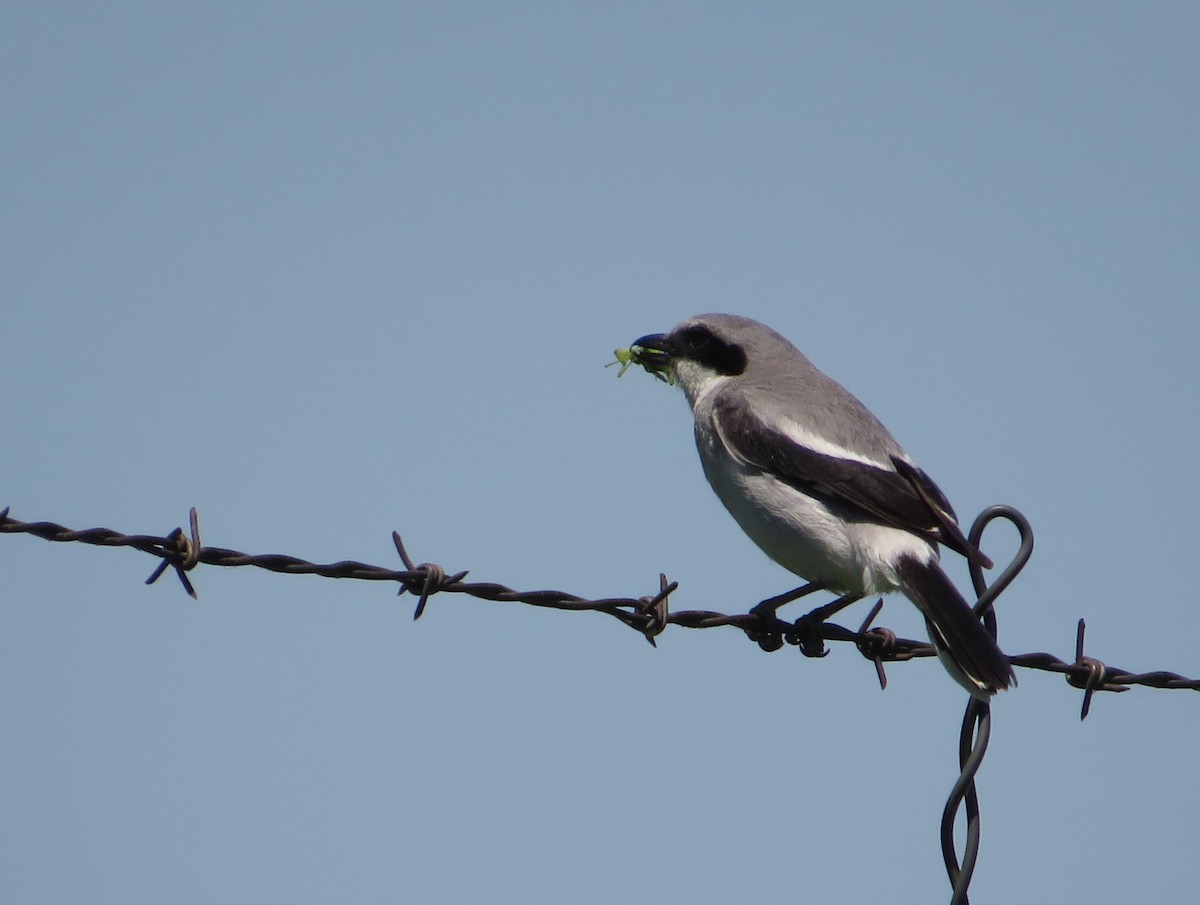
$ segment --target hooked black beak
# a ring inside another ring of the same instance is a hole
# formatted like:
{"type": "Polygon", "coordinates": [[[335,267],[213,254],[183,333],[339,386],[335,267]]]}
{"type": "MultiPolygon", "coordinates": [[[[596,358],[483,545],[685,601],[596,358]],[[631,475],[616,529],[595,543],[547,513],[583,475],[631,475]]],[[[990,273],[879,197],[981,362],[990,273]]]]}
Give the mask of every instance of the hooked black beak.
{"type": "Polygon", "coordinates": [[[630,348],[636,362],[641,365],[652,368],[659,368],[667,366],[671,361],[674,355],[672,345],[669,341],[667,334],[649,334],[634,341],[630,348]]]}
{"type": "Polygon", "coordinates": [[[633,361],[660,380],[669,384],[674,384],[675,377],[671,366],[674,358],[674,344],[666,334],[651,334],[639,338],[630,346],[629,351],[633,361]]]}

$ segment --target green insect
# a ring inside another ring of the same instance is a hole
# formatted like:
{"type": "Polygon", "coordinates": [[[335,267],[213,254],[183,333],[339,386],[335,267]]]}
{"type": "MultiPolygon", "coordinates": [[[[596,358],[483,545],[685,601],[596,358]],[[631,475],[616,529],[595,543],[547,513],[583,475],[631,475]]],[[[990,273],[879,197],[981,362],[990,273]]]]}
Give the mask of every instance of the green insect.
{"type": "Polygon", "coordinates": [[[635,345],[631,347],[619,347],[614,350],[615,360],[605,366],[621,365],[617,377],[622,377],[632,365],[638,365],[661,381],[674,385],[675,381],[673,372],[668,368],[648,358],[641,347],[635,345]]]}

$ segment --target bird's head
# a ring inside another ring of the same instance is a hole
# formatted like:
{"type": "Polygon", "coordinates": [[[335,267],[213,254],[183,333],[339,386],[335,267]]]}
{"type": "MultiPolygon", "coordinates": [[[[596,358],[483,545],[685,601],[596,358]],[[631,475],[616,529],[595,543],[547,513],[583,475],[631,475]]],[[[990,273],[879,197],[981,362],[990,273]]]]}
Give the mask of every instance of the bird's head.
{"type": "Polygon", "coordinates": [[[762,325],[748,319],[731,315],[709,314],[689,318],[667,333],[651,334],[639,338],[627,348],[616,350],[617,359],[622,365],[622,373],[629,365],[636,364],[665,382],[680,385],[692,403],[716,384],[744,373],[748,365],[748,348],[757,332],[770,330],[762,325]]]}

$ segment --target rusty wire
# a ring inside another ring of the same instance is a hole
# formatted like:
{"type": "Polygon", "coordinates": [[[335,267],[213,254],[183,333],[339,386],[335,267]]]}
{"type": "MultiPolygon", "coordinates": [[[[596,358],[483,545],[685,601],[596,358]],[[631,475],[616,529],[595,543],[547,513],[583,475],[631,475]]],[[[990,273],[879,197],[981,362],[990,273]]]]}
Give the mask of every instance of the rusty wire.
{"type": "MultiPolygon", "coordinates": [[[[653,645],[668,625],[699,629],[727,626],[739,629],[768,653],[792,644],[809,658],[827,655],[826,642],[851,642],[875,667],[881,688],[886,688],[885,663],[937,656],[931,643],[901,638],[888,628],[872,626],[883,605],[879,599],[856,631],[826,620],[844,601],[823,605],[790,622],[779,618],[773,609],[761,608],[736,615],[707,610],[670,611],[669,598],[679,585],[660,574],[658,591],[646,596],[590,599],[556,590],[518,591],[496,582],[466,582],[467,571],[450,572],[435,563],[414,563],[396,531],[392,536],[403,570],[348,560],[322,564],[283,554],[253,554],[202,545],[196,509],[189,511],[189,532],[177,527],[165,536],[128,535],[106,528],[74,530],[49,521],[23,522],[11,517],[8,508],[0,510],[0,533],[27,533],[53,542],[75,542],[108,547],[131,547],[161,559],[146,583],[153,583],[171,567],[187,593],[195,599],[197,593],[187,573],[200,564],[228,567],[251,566],[281,573],[398,583],[401,591],[418,597],[413,619],[420,618],[434,594],[461,594],[488,601],[517,603],[555,609],[606,613],[642,634],[653,645]]],[[[979,806],[974,780],[986,752],[991,726],[990,705],[972,698],[964,715],[959,745],[960,774],[945,806],[941,823],[941,845],[947,873],[953,889],[952,905],[968,905],[967,892],[978,854],[980,837],[979,806]],[[957,813],[965,806],[967,831],[962,860],[958,858],[953,834],[957,813]]],[[[1084,691],[1081,719],[1086,718],[1096,691],[1124,692],[1135,684],[1155,688],[1200,690],[1200,681],[1167,671],[1134,672],[1108,665],[1084,653],[1085,620],[1078,620],[1074,661],[1068,662],[1043,651],[1008,657],[1013,666],[1062,674],[1071,685],[1084,691]]],[[[978,565],[971,565],[971,576],[978,602],[974,608],[992,634],[996,633],[995,601],[1021,570],[1032,554],[1033,540],[1029,522],[1013,507],[993,506],[981,513],[970,530],[971,543],[979,545],[985,528],[999,517],[1013,523],[1020,536],[1020,549],[989,586],[978,565]]],[[[785,602],[807,593],[803,590],[777,599],[785,602]]]]}

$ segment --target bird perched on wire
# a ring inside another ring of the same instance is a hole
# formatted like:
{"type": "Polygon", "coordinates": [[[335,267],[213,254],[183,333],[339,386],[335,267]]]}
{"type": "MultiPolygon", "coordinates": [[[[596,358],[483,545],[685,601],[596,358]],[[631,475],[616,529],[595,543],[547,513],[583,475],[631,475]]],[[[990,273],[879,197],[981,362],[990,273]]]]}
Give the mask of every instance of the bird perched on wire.
{"type": "Polygon", "coordinates": [[[945,495],[858,399],[818,369],[785,338],[759,322],[730,314],[707,314],[689,318],[667,333],[643,336],[616,356],[625,367],[635,363],[683,390],[694,414],[696,442],[705,474],[714,491],[744,531],[770,558],[818,588],[842,594],[847,602],[862,596],[901,591],[924,615],[931,639],[949,673],[975,696],[984,699],[1016,682],[1010,663],[939,564],[939,544],[988,569],[993,563],[966,538],[945,495]]]}

